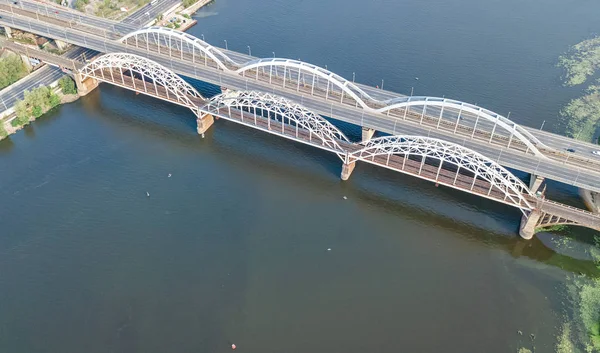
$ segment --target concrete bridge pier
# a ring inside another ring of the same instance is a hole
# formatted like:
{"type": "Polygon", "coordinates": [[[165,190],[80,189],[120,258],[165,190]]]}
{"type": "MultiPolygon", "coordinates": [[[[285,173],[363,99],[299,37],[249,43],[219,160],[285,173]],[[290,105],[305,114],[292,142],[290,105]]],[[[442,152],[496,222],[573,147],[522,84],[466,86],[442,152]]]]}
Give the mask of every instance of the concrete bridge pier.
{"type": "Polygon", "coordinates": [[[342,164],[341,179],[344,181],[348,180],[354,169],[356,164],[355,160],[354,162],[346,163],[342,164]]]}
{"type": "Polygon", "coordinates": [[[529,184],[530,191],[533,193],[536,193],[539,189],[545,179],[544,177],[541,177],[535,174],[531,174],[531,176],[529,184]]]}
{"type": "Polygon", "coordinates": [[[30,72],[34,69],[33,68],[31,64],[30,59],[27,55],[21,54],[20,56],[22,61],[26,68],[28,72],[30,72]]]}
{"type": "Polygon", "coordinates": [[[84,96],[86,95],[97,87],[98,87],[98,81],[94,78],[88,77],[84,77],[79,73],[74,73],[74,78],[79,96],[84,96]]]}
{"type": "Polygon", "coordinates": [[[362,142],[368,142],[373,136],[375,132],[375,129],[368,128],[364,127],[362,127],[362,142]]]}
{"type": "Polygon", "coordinates": [[[212,126],[214,122],[214,118],[212,115],[208,114],[200,113],[200,116],[198,116],[197,121],[197,130],[198,134],[204,137],[204,133],[212,126]]]}
{"type": "Polygon", "coordinates": [[[534,209],[527,215],[522,216],[520,225],[519,234],[522,238],[527,240],[532,239],[536,231],[536,226],[542,215],[541,211],[537,209],[534,209]]]}
{"type": "Polygon", "coordinates": [[[55,39],[54,41],[57,47],[61,50],[65,50],[68,46],[68,44],[60,40],[55,39]]]}
{"type": "Polygon", "coordinates": [[[10,28],[11,27],[5,26],[3,27],[6,34],[7,38],[11,38],[13,37],[12,34],[12,29],[10,28]]]}
{"type": "Polygon", "coordinates": [[[588,190],[582,189],[581,188],[580,192],[585,204],[592,212],[597,214],[600,213],[600,193],[588,190]]]}

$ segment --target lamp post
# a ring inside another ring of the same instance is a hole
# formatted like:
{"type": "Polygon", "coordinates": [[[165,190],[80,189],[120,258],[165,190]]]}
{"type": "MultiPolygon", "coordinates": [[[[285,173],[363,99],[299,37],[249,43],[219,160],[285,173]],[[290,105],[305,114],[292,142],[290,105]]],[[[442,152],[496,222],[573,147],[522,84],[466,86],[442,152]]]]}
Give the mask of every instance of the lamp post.
{"type": "Polygon", "coordinates": [[[382,79],[381,89],[383,90],[384,84],[384,80],[382,79]]]}
{"type": "Polygon", "coordinates": [[[225,45],[225,49],[228,50],[228,45],[227,40],[224,40],[225,45]]]}
{"type": "Polygon", "coordinates": [[[273,58],[275,58],[275,52],[273,50],[272,54],[273,52],[273,58]]]}
{"type": "Polygon", "coordinates": [[[354,71],[352,77],[353,77],[352,81],[354,84],[355,80],[355,72],[354,71]]]}
{"type": "Polygon", "coordinates": [[[251,48],[248,44],[247,49],[248,47],[249,56],[252,56],[251,52],[251,48]]]}
{"type": "Polygon", "coordinates": [[[202,40],[205,41],[205,39],[204,34],[201,34],[202,40]]]}

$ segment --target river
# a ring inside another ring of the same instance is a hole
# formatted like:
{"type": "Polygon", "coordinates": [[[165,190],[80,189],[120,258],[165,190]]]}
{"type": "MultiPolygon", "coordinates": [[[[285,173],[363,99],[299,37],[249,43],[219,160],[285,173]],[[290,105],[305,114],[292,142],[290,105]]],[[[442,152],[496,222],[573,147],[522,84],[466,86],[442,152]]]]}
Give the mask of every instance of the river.
{"type": "MultiPolygon", "coordinates": [[[[188,110],[104,84],[86,97],[53,111],[0,144],[0,352],[52,352],[226,352],[234,342],[241,352],[515,352],[520,346],[551,352],[564,310],[564,286],[571,274],[591,271],[592,266],[582,250],[594,232],[575,228],[570,232],[582,240],[574,250],[557,249],[557,237],[543,232],[530,242],[517,237],[519,210],[360,163],[347,183],[339,180],[340,162],[336,156],[219,120],[202,140],[195,132],[195,119],[188,110]]],[[[327,67],[348,78],[355,72],[356,80],[400,92],[451,97],[486,106],[525,124],[559,131],[557,110],[580,92],[562,87],[556,58],[572,45],[598,31],[600,3],[585,1],[570,3],[554,0],[486,1],[298,0],[220,0],[196,14],[199,22],[189,33],[238,51],[251,50],[253,55],[297,58],[327,67]]],[[[550,182],[552,197],[577,204],[577,190],[550,182]]],[[[194,81],[205,94],[210,89],[194,81]]]]}

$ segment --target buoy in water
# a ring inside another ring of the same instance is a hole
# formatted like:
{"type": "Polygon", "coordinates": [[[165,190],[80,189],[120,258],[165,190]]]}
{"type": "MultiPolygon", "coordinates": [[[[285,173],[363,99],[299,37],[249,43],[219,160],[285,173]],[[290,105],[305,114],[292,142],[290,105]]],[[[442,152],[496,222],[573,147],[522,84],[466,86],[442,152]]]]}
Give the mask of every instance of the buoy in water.
{"type": "Polygon", "coordinates": [[[168,177],[170,178],[172,176],[169,172],[168,177]]]}
{"type": "Polygon", "coordinates": [[[146,192],[148,198],[150,196],[149,192],[146,192]]]}
{"type": "Polygon", "coordinates": [[[238,347],[234,344],[231,345],[232,350],[234,350],[238,347]]]}

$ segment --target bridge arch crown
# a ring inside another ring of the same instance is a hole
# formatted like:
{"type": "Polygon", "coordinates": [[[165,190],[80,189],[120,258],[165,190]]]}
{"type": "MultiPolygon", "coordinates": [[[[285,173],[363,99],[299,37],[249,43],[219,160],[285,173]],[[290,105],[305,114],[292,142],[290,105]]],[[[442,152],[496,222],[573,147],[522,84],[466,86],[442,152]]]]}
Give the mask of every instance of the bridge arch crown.
{"type": "Polygon", "coordinates": [[[477,178],[483,179],[502,192],[505,197],[503,202],[524,210],[530,210],[534,208],[527,198],[534,196],[523,182],[503,167],[494,161],[472,150],[453,143],[438,139],[420,136],[400,135],[398,136],[386,136],[372,139],[363,144],[363,148],[350,154],[351,159],[370,162],[377,156],[401,155],[406,158],[410,156],[421,156],[423,164],[426,158],[432,158],[440,161],[439,169],[446,163],[455,166],[457,175],[461,170],[466,170],[472,173],[477,178]]]}
{"type": "Polygon", "coordinates": [[[83,67],[80,71],[82,75],[103,81],[113,83],[118,83],[107,79],[104,70],[111,70],[118,69],[122,73],[127,70],[140,76],[151,80],[155,85],[163,87],[167,92],[172,94],[180,105],[186,106],[193,110],[197,110],[197,104],[193,102],[191,98],[199,98],[203,99],[202,95],[192,86],[176,74],[167,68],[147,58],[132,54],[124,53],[109,53],[98,57],[83,67]]]}
{"type": "Polygon", "coordinates": [[[123,36],[120,40],[123,44],[128,44],[131,39],[135,40],[136,46],[140,46],[138,41],[141,40],[145,42],[149,45],[163,45],[166,51],[171,46],[175,46],[175,49],[184,52],[191,53],[194,61],[195,50],[197,50],[203,55],[215,62],[219,68],[225,71],[232,71],[227,65],[227,63],[236,67],[243,65],[235,61],[221,50],[198,38],[181,31],[169,28],[157,26],[152,26],[140,29],[123,36]]]}
{"type": "Polygon", "coordinates": [[[487,121],[491,129],[490,134],[495,136],[497,128],[508,132],[506,137],[515,138],[521,142],[534,154],[539,157],[546,158],[543,153],[539,152],[538,146],[545,146],[541,141],[526,129],[506,117],[492,111],[476,105],[456,100],[445,98],[425,96],[404,96],[385,101],[385,106],[375,110],[380,113],[387,113],[395,109],[409,110],[413,107],[423,107],[419,110],[419,114],[424,114],[427,108],[435,108],[440,109],[439,118],[441,119],[445,109],[452,109],[455,113],[450,115],[458,125],[458,120],[464,118],[466,114],[471,115],[474,120],[472,128],[482,127],[480,121],[487,121]]]}
{"type": "Polygon", "coordinates": [[[298,126],[298,127],[309,131],[311,135],[319,139],[322,144],[341,156],[345,153],[346,149],[341,146],[341,143],[350,143],[350,140],[334,125],[319,115],[307,109],[301,105],[279,96],[264,92],[254,91],[229,91],[212,98],[210,104],[214,107],[225,106],[238,109],[247,109],[251,111],[269,112],[268,118],[277,120],[283,123],[287,121],[298,126]]]}

